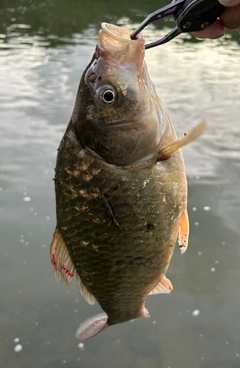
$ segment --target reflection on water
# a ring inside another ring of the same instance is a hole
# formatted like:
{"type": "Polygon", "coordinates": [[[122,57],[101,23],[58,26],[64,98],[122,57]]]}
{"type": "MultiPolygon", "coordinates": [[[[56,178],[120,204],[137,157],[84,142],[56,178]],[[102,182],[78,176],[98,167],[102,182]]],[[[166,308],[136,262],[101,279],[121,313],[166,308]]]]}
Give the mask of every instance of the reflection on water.
{"type": "MultiPolygon", "coordinates": [[[[168,274],[175,288],[171,295],[153,296],[146,302],[152,318],[115,326],[80,346],[74,335],[79,322],[101,310],[98,306],[90,307],[77,292],[74,282],[68,293],[54,279],[49,257],[49,245],[55,224],[54,195],[52,180],[55,162],[56,149],[70,117],[80,77],[94,50],[98,29],[102,19],[134,28],[145,14],[162,5],[155,2],[133,2],[130,9],[127,1],[117,2],[95,1],[91,8],[76,1],[53,1],[41,5],[36,1],[10,1],[0,3],[0,118],[1,134],[0,157],[0,229],[1,233],[0,282],[1,293],[0,318],[2,341],[0,345],[0,364],[9,368],[22,367],[103,367],[220,368],[236,368],[240,366],[239,328],[239,311],[240,300],[238,289],[240,277],[239,265],[240,255],[240,196],[239,192],[240,170],[239,118],[240,114],[239,35],[228,35],[224,40],[195,42],[185,35],[164,46],[148,51],[146,56],[150,73],[160,95],[172,118],[179,135],[204,118],[208,123],[208,130],[202,138],[184,149],[189,182],[189,212],[191,225],[190,248],[183,257],[176,249],[168,274]]],[[[152,26],[145,31],[148,39],[161,37],[165,31],[152,26]]]]}

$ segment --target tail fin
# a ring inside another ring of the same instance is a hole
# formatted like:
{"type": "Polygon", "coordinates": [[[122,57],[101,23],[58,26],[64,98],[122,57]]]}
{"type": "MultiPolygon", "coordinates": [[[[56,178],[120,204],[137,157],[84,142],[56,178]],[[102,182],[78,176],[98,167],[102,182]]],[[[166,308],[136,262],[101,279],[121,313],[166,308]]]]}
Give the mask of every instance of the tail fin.
{"type": "Polygon", "coordinates": [[[87,320],[80,324],[79,328],[77,329],[76,336],[78,339],[83,340],[87,339],[97,334],[103,330],[104,329],[108,327],[108,323],[107,322],[108,317],[105,313],[101,313],[94,316],[87,319],[87,320]]]}

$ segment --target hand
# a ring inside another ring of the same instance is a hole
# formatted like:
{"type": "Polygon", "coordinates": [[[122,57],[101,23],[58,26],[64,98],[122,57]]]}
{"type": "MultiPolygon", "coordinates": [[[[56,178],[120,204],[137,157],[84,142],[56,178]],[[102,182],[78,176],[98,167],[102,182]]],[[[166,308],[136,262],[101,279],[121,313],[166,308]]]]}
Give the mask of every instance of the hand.
{"type": "Polygon", "coordinates": [[[238,30],[239,33],[240,31],[240,0],[219,0],[219,2],[223,5],[227,7],[227,8],[223,13],[220,18],[221,19],[217,19],[215,23],[211,24],[210,26],[203,30],[196,32],[193,33],[196,37],[201,38],[206,38],[215,39],[223,36],[225,31],[225,28],[238,30]]]}

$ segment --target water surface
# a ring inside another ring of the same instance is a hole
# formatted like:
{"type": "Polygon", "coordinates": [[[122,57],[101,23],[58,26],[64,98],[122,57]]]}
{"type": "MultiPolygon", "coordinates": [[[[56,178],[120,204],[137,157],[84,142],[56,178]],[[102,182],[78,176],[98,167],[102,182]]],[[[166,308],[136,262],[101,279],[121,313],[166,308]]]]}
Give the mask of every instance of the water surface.
{"type": "MultiPolygon", "coordinates": [[[[126,1],[93,1],[88,6],[86,2],[57,0],[48,2],[3,0],[0,5],[0,125],[1,136],[0,153],[0,324],[1,328],[0,366],[11,368],[103,367],[162,368],[236,368],[240,366],[240,325],[239,321],[240,245],[240,134],[239,121],[240,111],[239,34],[228,33],[222,40],[198,42],[188,35],[182,36],[168,44],[148,51],[146,57],[150,75],[180,135],[204,118],[208,122],[208,129],[204,136],[184,149],[189,185],[189,212],[191,227],[189,250],[182,256],[176,249],[168,274],[174,286],[172,294],[148,297],[147,305],[152,319],[135,321],[112,327],[80,346],[75,337],[76,328],[84,319],[100,311],[99,306],[89,307],[78,292],[74,281],[69,291],[55,280],[49,257],[49,247],[55,225],[55,205],[53,181],[56,151],[71,114],[78,85],[82,72],[93,54],[101,21],[107,21],[133,29],[146,14],[166,3],[160,2],[126,1]]],[[[159,38],[174,24],[168,21],[148,27],[145,33],[148,40],[159,38]]]]}

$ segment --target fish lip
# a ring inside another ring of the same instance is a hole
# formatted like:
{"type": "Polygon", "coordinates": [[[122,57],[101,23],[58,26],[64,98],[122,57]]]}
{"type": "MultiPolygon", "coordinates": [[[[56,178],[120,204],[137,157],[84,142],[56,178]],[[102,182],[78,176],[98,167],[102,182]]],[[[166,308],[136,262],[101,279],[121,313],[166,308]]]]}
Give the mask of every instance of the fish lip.
{"type": "Polygon", "coordinates": [[[138,38],[134,40],[131,39],[131,31],[117,26],[109,23],[103,22],[101,25],[101,29],[98,36],[98,44],[96,50],[96,57],[103,57],[106,62],[112,62],[109,60],[115,60],[120,64],[125,65],[128,63],[134,63],[141,74],[144,61],[145,51],[145,43],[143,35],[140,33],[138,38]]]}
{"type": "Polygon", "coordinates": [[[131,32],[127,30],[106,22],[102,22],[101,27],[102,31],[106,32],[108,35],[114,38],[123,42],[135,41],[144,40],[144,37],[142,33],[140,32],[135,40],[131,40],[130,36],[131,34],[131,32]]]}

